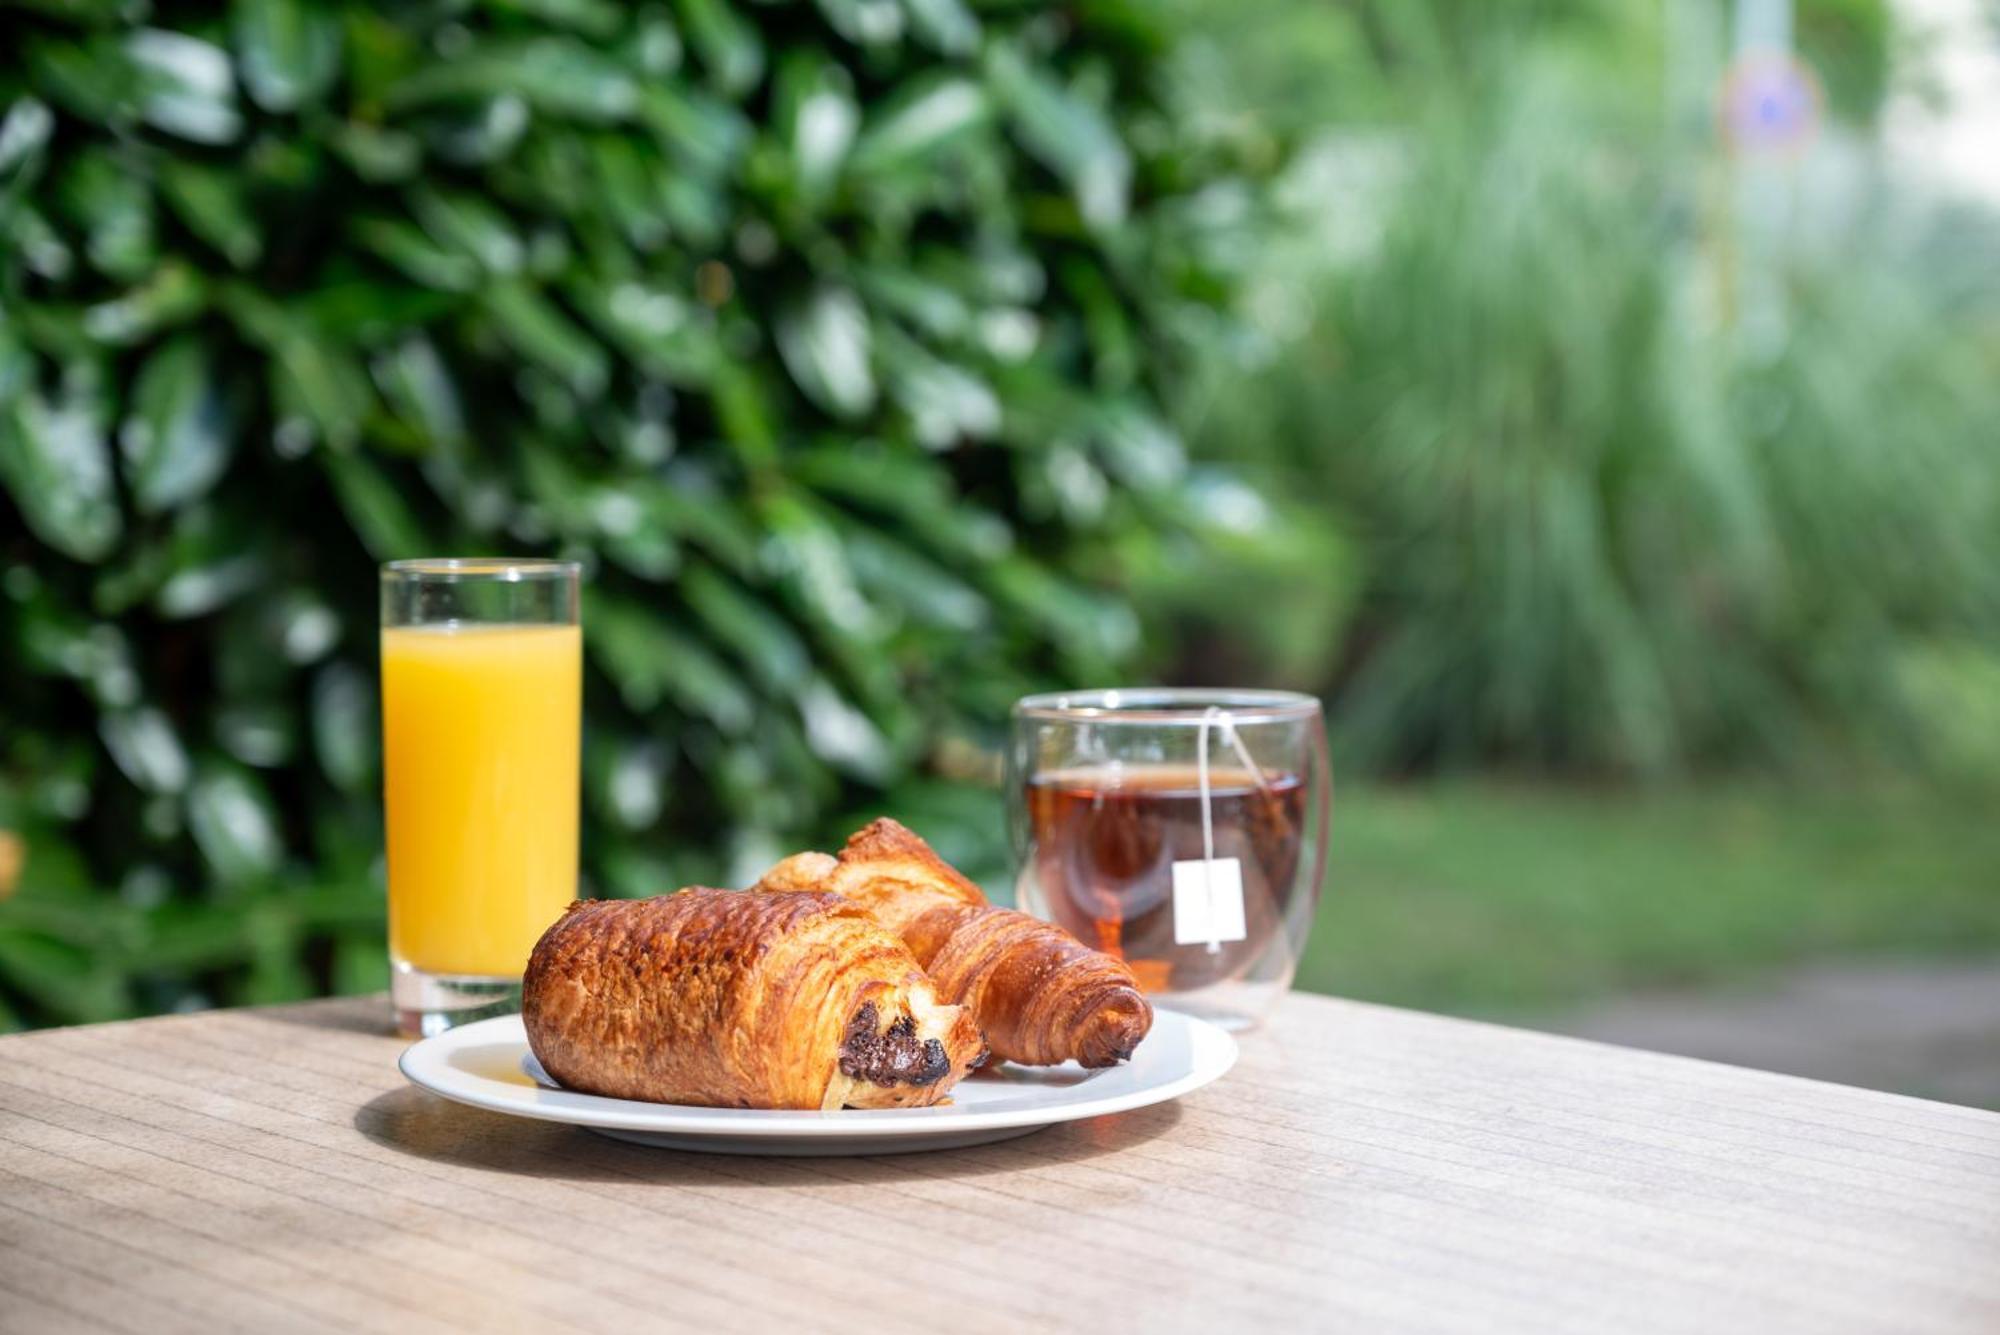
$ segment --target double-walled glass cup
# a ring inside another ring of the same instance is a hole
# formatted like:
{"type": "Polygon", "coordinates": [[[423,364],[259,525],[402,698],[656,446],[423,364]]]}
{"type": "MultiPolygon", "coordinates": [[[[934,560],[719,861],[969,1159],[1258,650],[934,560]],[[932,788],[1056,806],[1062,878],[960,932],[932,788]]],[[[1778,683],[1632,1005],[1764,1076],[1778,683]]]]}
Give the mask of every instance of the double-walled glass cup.
{"type": "Polygon", "coordinates": [[[1288,691],[1135,689],[1070,692],[1026,697],[1014,709],[1007,782],[1018,901],[1025,910],[1060,924],[1086,943],[1123,957],[1155,1001],[1235,1027],[1254,1024],[1289,987],[1312,923],[1325,871],[1331,790],[1323,717],[1318,700],[1288,691]]]}
{"type": "Polygon", "coordinates": [[[578,565],[564,561],[483,559],[410,560],[387,563],[381,571],[381,665],[392,996],[400,1029],[423,1036],[514,1007],[529,951],[543,930],[561,914],[577,886],[581,684],[578,565]]]}

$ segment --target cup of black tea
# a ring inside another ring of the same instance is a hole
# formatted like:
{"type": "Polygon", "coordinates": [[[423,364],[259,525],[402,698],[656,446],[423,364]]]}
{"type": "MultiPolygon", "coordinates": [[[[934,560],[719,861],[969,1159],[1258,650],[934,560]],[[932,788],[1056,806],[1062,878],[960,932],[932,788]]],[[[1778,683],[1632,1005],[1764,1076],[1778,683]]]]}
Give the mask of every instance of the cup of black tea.
{"type": "Polygon", "coordinates": [[[1324,876],[1331,793],[1323,716],[1316,698],[1291,692],[1157,688],[1080,691],[1026,697],[1014,706],[1006,783],[1020,907],[1065,927],[1080,940],[1124,959],[1156,1002],[1239,1028],[1255,1023],[1289,987],[1309,933],[1324,876]]]}

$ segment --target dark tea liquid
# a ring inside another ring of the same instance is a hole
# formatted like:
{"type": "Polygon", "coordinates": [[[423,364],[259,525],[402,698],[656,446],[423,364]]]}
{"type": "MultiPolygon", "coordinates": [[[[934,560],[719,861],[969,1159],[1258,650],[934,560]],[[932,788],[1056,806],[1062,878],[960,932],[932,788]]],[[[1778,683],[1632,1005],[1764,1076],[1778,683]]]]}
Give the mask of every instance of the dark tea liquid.
{"type": "Polygon", "coordinates": [[[1247,936],[1211,952],[1206,942],[1175,944],[1172,864],[1204,856],[1199,777],[1194,765],[1054,771],[1034,776],[1024,788],[1033,844],[1033,868],[1050,916],[1082,941],[1126,959],[1147,990],[1188,990],[1239,978],[1279,934],[1293,894],[1307,891],[1296,884],[1305,817],[1305,785],[1295,773],[1264,771],[1261,786],[1243,769],[1211,766],[1208,777],[1214,857],[1240,861],[1247,936]]]}

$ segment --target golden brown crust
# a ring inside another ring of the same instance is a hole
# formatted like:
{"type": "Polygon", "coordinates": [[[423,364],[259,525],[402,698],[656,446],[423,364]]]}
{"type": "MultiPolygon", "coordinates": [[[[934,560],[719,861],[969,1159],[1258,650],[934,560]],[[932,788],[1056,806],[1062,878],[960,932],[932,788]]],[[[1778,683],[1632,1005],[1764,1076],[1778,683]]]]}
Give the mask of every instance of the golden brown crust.
{"type": "Polygon", "coordinates": [[[836,862],[817,888],[834,892],[863,904],[888,928],[900,935],[916,917],[932,908],[944,906],[984,906],[988,901],[980,888],[939,857],[926,841],[898,822],[884,816],[851,835],[836,862]]]}
{"type": "Polygon", "coordinates": [[[759,890],[817,890],[823,888],[823,883],[838,867],[837,858],[824,853],[811,851],[795,854],[786,858],[767,871],[755,888],[759,890]]]}
{"type": "Polygon", "coordinates": [[[1105,1067],[1129,1058],[1151,1027],[1152,1010],[1130,969],[1118,958],[1083,945],[1061,927],[1003,907],[944,906],[927,911],[903,937],[935,982],[941,999],[964,1006],[978,1019],[994,1058],[1029,1065],[1051,1065],[1074,1059],[1086,1067],[1105,1067]]]}
{"type": "Polygon", "coordinates": [[[753,1108],[818,1108],[834,1093],[852,1107],[921,1106],[940,1101],[983,1054],[977,1028],[967,1013],[934,1004],[934,991],[905,946],[855,905],[832,894],[799,892],[759,895],[697,887],[651,900],[578,902],[537,942],[523,983],[523,1016],[531,1046],[547,1073],[567,1088],[615,1097],[674,1103],[753,1108]]]}
{"type": "Polygon", "coordinates": [[[818,853],[797,854],[774,867],[757,886],[760,891],[811,888],[837,893],[862,905],[906,942],[937,983],[941,1000],[967,1006],[979,1023],[995,1058],[1039,1066],[1075,1059],[1087,1066],[1106,1066],[1128,1057],[1150,1028],[1152,1012],[1130,969],[1120,959],[1080,944],[1062,928],[1014,911],[991,906],[977,886],[941,859],[922,838],[892,819],[880,818],[852,836],[837,859],[818,853]]]}

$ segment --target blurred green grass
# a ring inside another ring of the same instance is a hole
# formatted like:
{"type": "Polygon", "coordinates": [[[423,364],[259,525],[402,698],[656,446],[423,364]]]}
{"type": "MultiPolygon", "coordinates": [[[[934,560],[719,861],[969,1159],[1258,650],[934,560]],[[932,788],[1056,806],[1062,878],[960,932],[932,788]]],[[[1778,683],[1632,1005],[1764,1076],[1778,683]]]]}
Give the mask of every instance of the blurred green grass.
{"type": "Polygon", "coordinates": [[[1642,987],[1707,984],[1827,956],[2000,952],[2000,828],[1988,803],[1909,790],[1874,792],[1776,790],[1745,785],[1636,792],[1468,783],[1395,787],[1349,787],[1336,794],[1329,884],[1298,978],[1298,987],[1374,1001],[1470,1014],[1519,1014],[1553,1009],[1642,987]]]}

